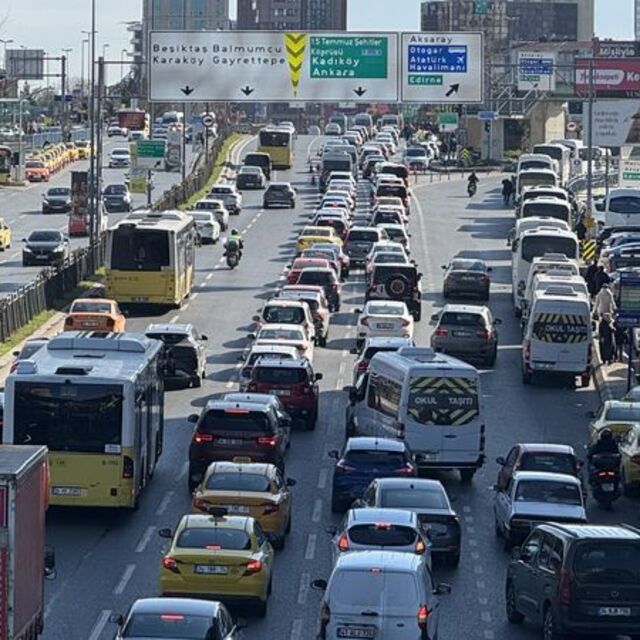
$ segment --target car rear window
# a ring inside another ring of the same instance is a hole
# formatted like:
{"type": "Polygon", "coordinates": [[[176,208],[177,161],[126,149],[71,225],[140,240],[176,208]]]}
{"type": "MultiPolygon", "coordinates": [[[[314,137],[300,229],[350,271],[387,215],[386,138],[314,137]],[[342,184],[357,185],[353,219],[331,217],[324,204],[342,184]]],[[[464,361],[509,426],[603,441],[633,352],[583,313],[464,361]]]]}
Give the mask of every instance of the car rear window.
{"type": "Polygon", "coordinates": [[[416,539],[416,531],[410,527],[392,524],[381,523],[377,524],[356,525],[349,528],[349,537],[354,544],[358,544],[372,546],[405,546],[413,544],[416,539]]]}
{"type": "Polygon", "coordinates": [[[443,491],[439,490],[415,490],[397,489],[383,489],[381,493],[381,507],[386,508],[438,509],[446,509],[450,507],[443,491]]]}
{"type": "Polygon", "coordinates": [[[542,502],[550,504],[559,504],[582,505],[582,497],[578,486],[572,483],[566,483],[554,481],[538,480],[527,480],[518,482],[515,499],[519,501],[542,502]]]}
{"type": "Polygon", "coordinates": [[[373,466],[377,467],[384,466],[394,468],[401,468],[405,463],[405,456],[403,452],[383,451],[375,450],[371,451],[365,450],[351,450],[346,453],[344,457],[345,461],[350,464],[360,466],[373,466]]]}
{"type": "Polygon", "coordinates": [[[295,341],[304,339],[302,332],[300,331],[284,329],[275,329],[263,328],[258,335],[258,340],[291,340],[295,341]]]}
{"type": "Polygon", "coordinates": [[[77,302],[72,304],[70,311],[70,313],[111,313],[111,306],[109,303],[89,302],[77,302]]]}
{"type": "Polygon", "coordinates": [[[289,186],[285,185],[271,185],[268,190],[270,192],[288,192],[289,190],[289,186]]]}
{"type": "Polygon", "coordinates": [[[478,314],[451,312],[446,312],[441,315],[440,324],[447,325],[454,325],[474,327],[485,327],[484,317],[478,314]]]}
{"type": "Polygon", "coordinates": [[[640,421],[640,407],[629,406],[627,407],[614,407],[607,410],[605,414],[605,420],[610,421],[640,421]]]}
{"type": "Polygon", "coordinates": [[[215,473],[206,480],[206,489],[222,491],[238,491],[261,492],[268,492],[270,489],[270,483],[268,478],[264,475],[248,473],[215,473]]]}
{"type": "Polygon", "coordinates": [[[274,306],[270,307],[267,307],[263,315],[266,322],[271,323],[294,324],[302,324],[305,320],[305,315],[303,309],[296,307],[287,307],[274,306]]]}
{"type": "MultiPolygon", "coordinates": [[[[123,637],[132,638],[147,638],[171,640],[177,638],[181,638],[185,640],[201,640],[206,637],[212,627],[212,617],[178,614],[172,613],[171,607],[166,607],[166,614],[156,613],[146,613],[134,614],[130,619],[123,633],[123,637]]],[[[218,638],[217,633],[214,638],[218,638]]]]}
{"type": "Polygon", "coordinates": [[[176,345],[187,338],[187,334],[181,333],[146,333],[147,338],[156,339],[161,341],[167,345],[176,345]]]}
{"type": "Polygon", "coordinates": [[[266,414],[258,411],[253,411],[241,409],[231,409],[227,410],[216,410],[208,411],[198,426],[198,430],[205,433],[228,432],[267,432],[271,430],[271,426],[266,414]]]}
{"type": "Polygon", "coordinates": [[[387,184],[383,184],[378,187],[376,194],[378,196],[394,196],[399,197],[403,199],[407,197],[407,192],[406,187],[401,185],[387,184]]]}
{"type": "Polygon", "coordinates": [[[637,542],[633,543],[623,542],[609,539],[607,540],[580,543],[576,551],[574,561],[574,572],[578,581],[583,584],[637,585],[640,581],[640,546],[637,542]]]}
{"type": "Polygon", "coordinates": [[[180,548],[239,550],[246,550],[251,548],[251,541],[249,536],[244,530],[221,527],[195,527],[184,529],[179,535],[175,545],[180,548]]]}
{"type": "Polygon", "coordinates": [[[401,316],[405,313],[405,309],[403,307],[396,305],[391,305],[383,302],[381,303],[371,303],[367,306],[366,310],[368,314],[375,315],[380,315],[401,316]]]}
{"type": "Polygon", "coordinates": [[[394,352],[398,350],[398,347],[388,348],[371,347],[366,349],[363,356],[364,360],[371,360],[376,353],[390,352],[394,352]]]}
{"type": "Polygon", "coordinates": [[[573,457],[567,454],[553,453],[527,453],[522,456],[520,467],[521,470],[532,471],[542,471],[569,474],[574,474],[576,470],[573,457]]]}
{"type": "Polygon", "coordinates": [[[332,284],[336,281],[333,272],[325,271],[302,271],[298,279],[298,284],[308,284],[319,285],[332,284]]]}
{"type": "Polygon", "coordinates": [[[274,384],[297,384],[307,381],[307,374],[306,370],[298,367],[293,368],[273,367],[266,367],[260,366],[254,370],[254,381],[263,383],[274,384]]]}
{"type": "Polygon", "coordinates": [[[349,242],[353,241],[357,241],[376,242],[379,240],[379,232],[374,230],[354,230],[349,232],[348,237],[349,242]]]}

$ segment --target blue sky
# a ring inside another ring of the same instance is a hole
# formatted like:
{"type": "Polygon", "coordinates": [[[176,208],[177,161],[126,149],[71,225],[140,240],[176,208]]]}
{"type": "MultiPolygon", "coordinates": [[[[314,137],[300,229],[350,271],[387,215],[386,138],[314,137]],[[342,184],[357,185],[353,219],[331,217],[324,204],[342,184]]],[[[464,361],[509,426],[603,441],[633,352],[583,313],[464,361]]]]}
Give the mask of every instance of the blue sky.
{"type": "MultiPolygon", "coordinates": [[[[72,75],[79,76],[81,31],[90,29],[90,0],[0,0],[0,22],[6,17],[5,23],[0,26],[0,39],[14,39],[14,46],[23,45],[29,48],[43,48],[51,55],[60,55],[62,48],[74,48],[70,58],[72,75]]],[[[419,14],[420,0],[349,0],[349,28],[353,30],[419,30],[419,14]]],[[[141,0],[97,0],[98,10],[98,46],[109,42],[107,57],[119,61],[122,48],[128,48],[128,36],[124,22],[141,18],[141,0]]],[[[604,38],[633,39],[633,0],[596,0],[596,31],[598,36],[604,38]]],[[[110,79],[115,80],[119,72],[112,68],[110,79]]]]}

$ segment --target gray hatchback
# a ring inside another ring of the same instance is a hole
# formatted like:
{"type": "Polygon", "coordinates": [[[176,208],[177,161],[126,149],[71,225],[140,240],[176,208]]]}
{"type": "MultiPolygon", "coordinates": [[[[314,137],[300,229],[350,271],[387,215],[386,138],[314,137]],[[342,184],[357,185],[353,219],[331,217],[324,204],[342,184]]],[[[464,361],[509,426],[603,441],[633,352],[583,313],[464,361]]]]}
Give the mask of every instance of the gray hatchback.
{"type": "Polygon", "coordinates": [[[431,338],[431,347],[436,351],[459,357],[464,360],[474,361],[479,360],[486,366],[493,367],[496,363],[498,344],[498,333],[494,327],[502,322],[498,319],[494,319],[488,307],[484,306],[458,305],[446,305],[441,312],[432,316],[432,322],[436,326],[431,338]]]}

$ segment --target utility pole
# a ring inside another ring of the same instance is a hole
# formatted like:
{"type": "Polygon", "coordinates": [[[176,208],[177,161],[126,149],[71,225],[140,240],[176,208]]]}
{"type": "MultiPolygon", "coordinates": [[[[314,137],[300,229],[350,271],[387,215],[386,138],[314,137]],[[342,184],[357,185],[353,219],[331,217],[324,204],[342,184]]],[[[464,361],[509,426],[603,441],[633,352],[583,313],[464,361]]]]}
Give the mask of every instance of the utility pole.
{"type": "MultiPolygon", "coordinates": [[[[588,69],[588,92],[587,115],[588,126],[587,139],[587,144],[589,151],[588,155],[587,174],[587,218],[590,223],[588,226],[591,234],[595,236],[595,222],[593,219],[593,114],[594,92],[594,81],[593,77],[594,65],[593,55],[589,60],[588,69]]],[[[608,181],[608,175],[605,179],[608,181]]]]}
{"type": "Polygon", "coordinates": [[[63,135],[63,140],[66,141],[69,128],[68,124],[67,95],[68,92],[67,87],[68,83],[67,70],[67,57],[65,53],[72,51],[72,49],[64,49],[61,58],[61,93],[62,105],[61,120],[63,135]]]}
{"type": "Polygon", "coordinates": [[[90,84],[89,99],[89,107],[91,151],[89,174],[89,186],[90,246],[95,245],[96,235],[96,227],[95,222],[98,199],[98,195],[96,191],[96,146],[95,89],[95,67],[96,23],[96,0],[92,0],[92,20],[90,44],[89,67],[89,80],[90,84]]]}
{"type": "Polygon", "coordinates": [[[103,101],[105,90],[105,66],[104,57],[101,56],[98,60],[98,76],[96,116],[97,142],[97,161],[96,184],[97,195],[96,199],[95,222],[95,230],[94,230],[96,241],[100,236],[101,229],[102,207],[101,197],[102,189],[103,144],[103,134],[104,130],[103,115],[103,101]]]}
{"type": "Polygon", "coordinates": [[[182,107],[183,113],[183,123],[181,141],[181,174],[182,182],[184,183],[186,176],[186,169],[187,171],[186,162],[186,121],[187,103],[183,103],[182,107]]]}

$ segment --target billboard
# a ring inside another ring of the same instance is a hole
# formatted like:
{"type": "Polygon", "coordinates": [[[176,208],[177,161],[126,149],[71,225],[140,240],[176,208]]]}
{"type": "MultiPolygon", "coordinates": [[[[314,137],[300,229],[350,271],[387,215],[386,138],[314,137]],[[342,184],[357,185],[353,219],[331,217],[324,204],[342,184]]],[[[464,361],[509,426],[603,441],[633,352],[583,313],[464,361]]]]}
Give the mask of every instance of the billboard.
{"type": "Polygon", "coordinates": [[[24,80],[41,80],[44,76],[44,50],[28,49],[8,49],[6,52],[6,71],[9,78],[24,80]]]}
{"type": "MultiPolygon", "coordinates": [[[[626,145],[640,145],[640,100],[595,100],[593,106],[593,146],[612,147],[618,147],[626,145]]],[[[587,139],[589,124],[588,118],[583,118],[583,139],[587,139]]]]}
{"type": "Polygon", "coordinates": [[[117,115],[118,119],[118,125],[131,131],[138,131],[146,129],[146,113],[142,110],[127,110],[119,110],[117,115]]]}
{"type": "Polygon", "coordinates": [[[301,33],[258,31],[200,31],[182,32],[157,31],[150,34],[149,51],[149,93],[151,100],[168,102],[179,101],[287,102],[398,101],[397,81],[398,53],[397,34],[375,33],[301,33]]]}
{"type": "Polygon", "coordinates": [[[536,90],[543,91],[555,91],[555,76],[556,56],[554,52],[518,51],[518,91],[525,91],[536,90]]]}
{"type": "Polygon", "coordinates": [[[590,86],[590,60],[592,60],[594,94],[598,97],[640,97],[640,58],[576,58],[575,85],[576,92],[583,95],[588,95],[590,86]]]}

